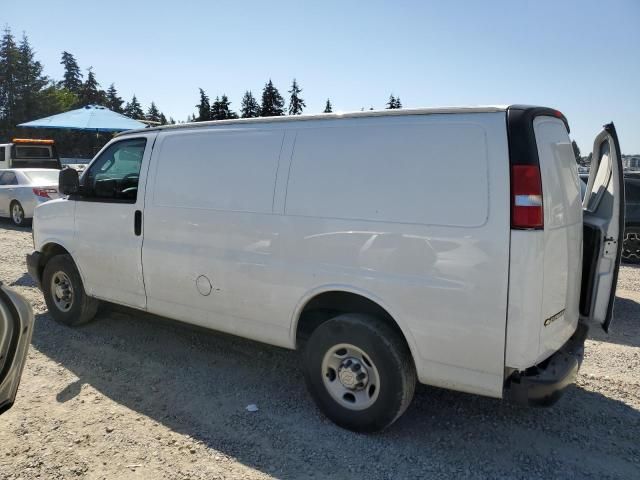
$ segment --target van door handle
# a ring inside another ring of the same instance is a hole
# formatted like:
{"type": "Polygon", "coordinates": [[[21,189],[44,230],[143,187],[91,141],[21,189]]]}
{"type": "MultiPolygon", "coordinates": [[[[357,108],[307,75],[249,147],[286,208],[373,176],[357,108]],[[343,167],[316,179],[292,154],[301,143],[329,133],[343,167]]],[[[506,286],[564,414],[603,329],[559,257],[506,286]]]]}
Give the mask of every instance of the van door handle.
{"type": "Polygon", "coordinates": [[[134,216],[134,232],[136,236],[140,236],[141,235],[142,225],[142,213],[140,210],[136,210],[134,216]]]}

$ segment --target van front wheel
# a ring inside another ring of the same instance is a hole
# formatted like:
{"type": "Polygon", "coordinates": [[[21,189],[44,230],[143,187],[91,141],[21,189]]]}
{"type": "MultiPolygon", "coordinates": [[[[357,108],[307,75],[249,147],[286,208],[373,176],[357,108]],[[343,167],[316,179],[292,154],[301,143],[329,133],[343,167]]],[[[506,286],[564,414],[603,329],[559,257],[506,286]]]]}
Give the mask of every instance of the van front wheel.
{"type": "Polygon", "coordinates": [[[45,266],[42,278],[42,288],[49,313],[58,322],[68,326],[77,326],[88,322],[95,316],[99,304],[98,300],[88,296],[85,291],[80,275],[71,256],[67,254],[53,256],[45,266]]]}
{"type": "Polygon", "coordinates": [[[304,354],[304,372],[307,385],[318,407],[324,414],[341,427],[360,432],[373,432],[386,428],[402,415],[412,400],[416,382],[416,371],[409,349],[400,333],[379,318],[363,314],[343,314],[321,324],[312,334],[306,344],[304,354]]]}

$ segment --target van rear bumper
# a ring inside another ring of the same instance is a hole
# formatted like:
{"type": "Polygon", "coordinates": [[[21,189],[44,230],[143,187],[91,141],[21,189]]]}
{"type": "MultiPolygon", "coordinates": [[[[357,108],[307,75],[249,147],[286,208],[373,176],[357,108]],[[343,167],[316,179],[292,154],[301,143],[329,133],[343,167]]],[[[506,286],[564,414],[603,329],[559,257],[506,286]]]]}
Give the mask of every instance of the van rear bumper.
{"type": "Polygon", "coordinates": [[[503,398],[515,403],[533,406],[548,406],[553,404],[559,399],[566,387],[574,382],[584,356],[584,345],[589,327],[583,323],[578,323],[577,329],[568,341],[555,353],[538,365],[531,367],[524,371],[515,372],[507,378],[504,389],[503,398]]]}

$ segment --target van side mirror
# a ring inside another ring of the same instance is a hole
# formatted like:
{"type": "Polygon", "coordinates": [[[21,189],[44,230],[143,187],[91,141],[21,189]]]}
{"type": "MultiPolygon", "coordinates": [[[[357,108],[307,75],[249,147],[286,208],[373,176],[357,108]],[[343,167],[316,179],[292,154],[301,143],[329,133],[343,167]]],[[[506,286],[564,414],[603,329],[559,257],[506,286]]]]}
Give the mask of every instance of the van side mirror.
{"type": "Polygon", "coordinates": [[[59,176],[59,190],[62,194],[67,195],[78,194],[80,189],[78,172],[74,168],[66,167],[60,171],[59,176]]]}

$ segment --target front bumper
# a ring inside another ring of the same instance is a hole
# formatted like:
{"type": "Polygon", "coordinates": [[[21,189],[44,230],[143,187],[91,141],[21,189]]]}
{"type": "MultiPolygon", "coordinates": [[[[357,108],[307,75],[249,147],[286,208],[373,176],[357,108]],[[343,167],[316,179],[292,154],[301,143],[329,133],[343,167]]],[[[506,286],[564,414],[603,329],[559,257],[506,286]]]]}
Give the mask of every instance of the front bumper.
{"type": "Polygon", "coordinates": [[[588,325],[580,323],[572,336],[556,353],[540,364],[520,372],[515,372],[506,380],[503,397],[515,403],[533,406],[546,406],[554,404],[560,397],[567,386],[575,382],[576,377],[584,356],[584,345],[588,331],[588,325]]]}
{"type": "Polygon", "coordinates": [[[40,276],[41,270],[40,268],[42,255],[39,251],[35,251],[30,254],[27,254],[26,258],[27,270],[30,275],[34,280],[38,286],[41,287],[41,280],[40,276]]]}

